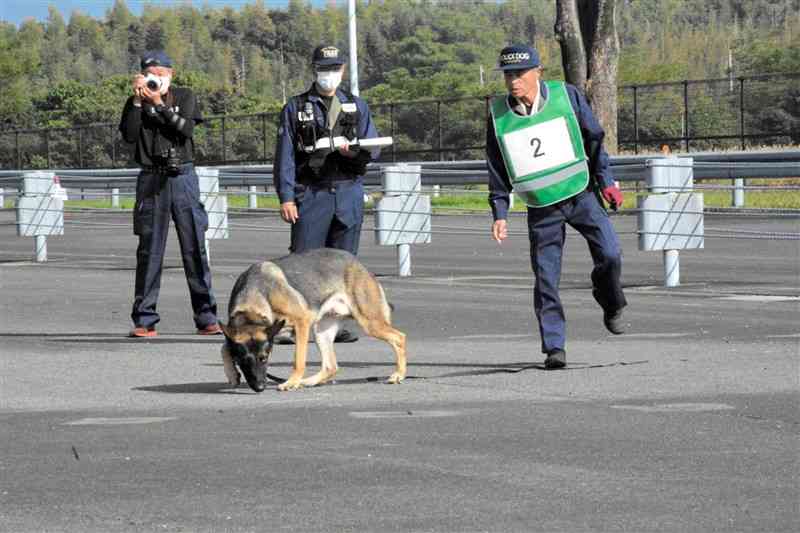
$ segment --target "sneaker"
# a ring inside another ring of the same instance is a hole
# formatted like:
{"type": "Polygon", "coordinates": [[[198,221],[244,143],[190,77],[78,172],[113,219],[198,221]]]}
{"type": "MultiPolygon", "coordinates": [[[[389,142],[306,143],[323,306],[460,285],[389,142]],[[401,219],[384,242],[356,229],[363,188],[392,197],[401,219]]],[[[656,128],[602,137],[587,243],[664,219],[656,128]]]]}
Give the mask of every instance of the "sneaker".
{"type": "Polygon", "coordinates": [[[197,335],[219,335],[223,333],[222,328],[216,323],[205,326],[205,327],[197,330],[197,335]]]}
{"type": "Polygon", "coordinates": [[[358,341],[359,337],[348,330],[342,329],[336,334],[334,341],[336,343],[350,343],[358,341]]]}
{"type": "Polygon", "coordinates": [[[560,349],[553,349],[548,353],[544,363],[545,369],[557,369],[562,368],[566,366],[566,354],[564,350],[560,349]]]}
{"type": "Polygon", "coordinates": [[[129,337],[134,338],[152,338],[157,336],[157,333],[154,327],[145,327],[137,326],[129,332],[129,337]]]}
{"type": "Polygon", "coordinates": [[[605,312],[603,321],[606,328],[609,331],[613,334],[618,335],[624,333],[625,327],[623,320],[623,313],[621,308],[612,312],[605,312]]]}

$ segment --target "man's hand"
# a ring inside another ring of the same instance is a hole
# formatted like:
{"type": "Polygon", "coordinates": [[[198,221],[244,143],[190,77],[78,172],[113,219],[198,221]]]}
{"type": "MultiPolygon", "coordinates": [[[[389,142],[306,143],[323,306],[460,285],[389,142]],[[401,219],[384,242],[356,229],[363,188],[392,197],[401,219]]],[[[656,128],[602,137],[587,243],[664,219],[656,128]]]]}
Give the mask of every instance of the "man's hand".
{"type": "Polygon", "coordinates": [[[612,210],[617,211],[618,208],[622,206],[624,200],[623,195],[621,191],[616,185],[612,185],[605,188],[600,192],[603,198],[608,204],[612,210]]]}
{"type": "Polygon", "coordinates": [[[338,152],[342,155],[349,158],[355,158],[358,154],[358,149],[355,151],[351,151],[350,148],[349,143],[338,149],[338,152]]]}
{"type": "Polygon", "coordinates": [[[143,97],[142,91],[146,86],[146,81],[145,77],[141,74],[137,74],[133,79],[131,84],[134,97],[140,103],[143,97]]]}
{"type": "Polygon", "coordinates": [[[499,219],[494,221],[492,228],[492,236],[495,241],[499,244],[507,238],[507,221],[504,219],[499,219]]]}
{"type": "Polygon", "coordinates": [[[155,106],[163,105],[164,103],[162,99],[162,96],[159,90],[154,91],[149,89],[145,84],[142,90],[142,98],[150,103],[155,106]]]}
{"type": "Polygon", "coordinates": [[[299,218],[297,207],[294,201],[289,201],[281,203],[281,217],[286,223],[294,224],[299,218]]]}

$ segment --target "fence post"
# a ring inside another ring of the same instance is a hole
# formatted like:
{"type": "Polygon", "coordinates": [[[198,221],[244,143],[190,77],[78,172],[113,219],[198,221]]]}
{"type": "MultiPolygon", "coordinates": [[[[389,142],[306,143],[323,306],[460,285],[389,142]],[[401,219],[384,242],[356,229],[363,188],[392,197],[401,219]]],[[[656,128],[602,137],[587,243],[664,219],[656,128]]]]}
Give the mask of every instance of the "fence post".
{"type": "Polygon", "coordinates": [[[205,246],[208,263],[211,264],[210,257],[210,239],[229,239],[227,195],[220,193],[219,178],[219,169],[206,167],[196,167],[201,202],[205,207],[208,217],[208,228],[205,234],[205,246]]]}
{"type": "Polygon", "coordinates": [[[258,207],[257,202],[257,186],[253,185],[248,187],[249,191],[248,198],[248,207],[251,209],[255,209],[258,207]]]}
{"type": "Polygon", "coordinates": [[[268,150],[267,148],[266,123],[266,114],[262,112],[261,116],[262,128],[263,150],[263,161],[267,161],[267,154],[268,150]]]}
{"type": "Polygon", "coordinates": [[[396,247],[399,277],[411,276],[411,254],[410,243],[430,243],[431,237],[430,230],[431,202],[429,197],[421,194],[421,167],[417,165],[401,165],[381,168],[381,178],[384,195],[376,204],[375,213],[375,237],[377,245],[391,245],[396,247]]]}
{"type": "Polygon", "coordinates": [[[633,85],[633,109],[634,143],[634,153],[638,155],[639,134],[638,115],[638,89],[637,85],[633,85]]]}
{"type": "Polygon", "coordinates": [[[49,129],[45,129],[45,142],[46,156],[46,160],[47,168],[52,168],[51,161],[50,140],[49,129]]]}
{"type": "Polygon", "coordinates": [[[745,203],[745,192],[744,190],[745,182],[744,178],[736,178],[732,180],[734,186],[732,194],[732,207],[744,207],[745,203]]]}
{"type": "Polygon", "coordinates": [[[116,141],[115,136],[116,128],[112,125],[110,126],[111,134],[111,158],[112,168],[116,168],[116,141]]]}
{"type": "Polygon", "coordinates": [[[119,208],[120,206],[120,189],[118,188],[112,188],[111,193],[111,207],[114,208],[119,208]]]}
{"type": "Polygon", "coordinates": [[[84,168],[83,159],[83,137],[82,128],[77,128],[78,132],[78,150],[79,164],[79,168],[84,168]]]}
{"type": "Polygon", "coordinates": [[[688,97],[688,80],[683,80],[683,93],[684,115],[684,124],[683,133],[685,151],[688,152],[689,150],[689,120],[688,97]]]}
{"type": "MultiPolygon", "coordinates": [[[[394,103],[389,103],[390,115],[390,135],[393,139],[395,135],[394,110],[394,103]]],[[[392,162],[396,162],[396,150],[395,148],[396,144],[392,142],[391,150],[392,162]]]]}
{"type": "Polygon", "coordinates": [[[745,132],[744,109],[744,77],[739,78],[740,84],[739,96],[740,118],[740,132],[741,150],[744,151],[745,149],[745,132]]]}
{"type": "Polygon", "coordinates": [[[441,101],[437,101],[437,145],[439,156],[439,160],[443,162],[442,143],[442,131],[441,108],[441,101]]]}
{"type": "Polygon", "coordinates": [[[661,159],[650,159],[645,162],[649,170],[646,179],[649,195],[637,198],[638,216],[637,225],[639,237],[639,251],[662,251],[664,272],[664,282],[666,287],[674,287],[680,285],[679,249],[702,249],[704,245],[704,233],[703,194],[694,192],[693,159],[668,157],[661,159]]]}
{"type": "Polygon", "coordinates": [[[64,235],[63,198],[58,194],[60,187],[53,172],[36,171],[24,173],[22,181],[23,193],[18,197],[16,209],[17,235],[25,237],[35,237],[35,262],[47,262],[47,245],[46,236],[51,235],[64,235]]]}
{"type": "Polygon", "coordinates": [[[222,124],[221,126],[222,144],[222,159],[223,165],[227,161],[226,156],[226,119],[224,115],[221,120],[222,124]]]}

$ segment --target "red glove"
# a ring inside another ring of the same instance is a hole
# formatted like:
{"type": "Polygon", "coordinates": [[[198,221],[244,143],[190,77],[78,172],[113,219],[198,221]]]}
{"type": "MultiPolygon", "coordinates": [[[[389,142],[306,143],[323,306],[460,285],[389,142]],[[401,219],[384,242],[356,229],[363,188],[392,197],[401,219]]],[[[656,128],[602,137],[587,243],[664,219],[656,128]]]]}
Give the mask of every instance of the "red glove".
{"type": "Polygon", "coordinates": [[[617,211],[618,207],[622,206],[624,200],[623,195],[621,191],[616,185],[612,185],[602,189],[601,194],[603,198],[608,204],[612,210],[617,211]]]}

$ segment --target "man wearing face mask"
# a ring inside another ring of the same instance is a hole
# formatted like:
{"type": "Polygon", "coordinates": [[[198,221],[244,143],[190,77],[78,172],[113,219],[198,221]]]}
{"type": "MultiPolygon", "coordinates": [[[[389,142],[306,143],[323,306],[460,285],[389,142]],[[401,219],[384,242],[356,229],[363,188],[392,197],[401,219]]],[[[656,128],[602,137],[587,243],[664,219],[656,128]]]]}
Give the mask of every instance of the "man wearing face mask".
{"type": "MultiPolygon", "coordinates": [[[[345,68],[345,62],[339,49],[333,46],[319,46],[313,51],[312,59],[315,81],[309,90],[292,98],[283,109],[278,131],[275,155],[274,182],[281,204],[281,218],[291,225],[290,252],[297,253],[311,249],[325,247],[341,249],[357,254],[363,216],[364,199],[363,178],[367,164],[378,157],[379,149],[367,150],[348,145],[334,148],[328,139],[343,137],[348,140],[374,138],[378,136],[367,105],[363,100],[339,88],[345,68]]],[[[343,329],[337,335],[336,342],[350,342],[358,339],[351,333],[343,329]]]]}
{"type": "Polygon", "coordinates": [[[134,234],[139,235],[134,302],[131,315],[134,326],[130,337],[156,337],[156,325],[160,319],[156,309],[170,218],[174,221],[179,241],[184,270],[188,283],[197,334],[214,335],[223,333],[217,322],[216,303],[211,286],[211,277],[205,245],[205,232],[208,227],[208,216],[199,198],[198,178],[193,165],[194,150],[193,129],[202,120],[195,96],[190,89],[172,86],[171,82],[174,73],[171,60],[162,50],[144,53],[141,62],[141,71],[132,81],[132,95],[125,104],[119,128],[125,141],[135,145],[134,158],[141,167],[137,182],[133,221],[134,234]]]}

